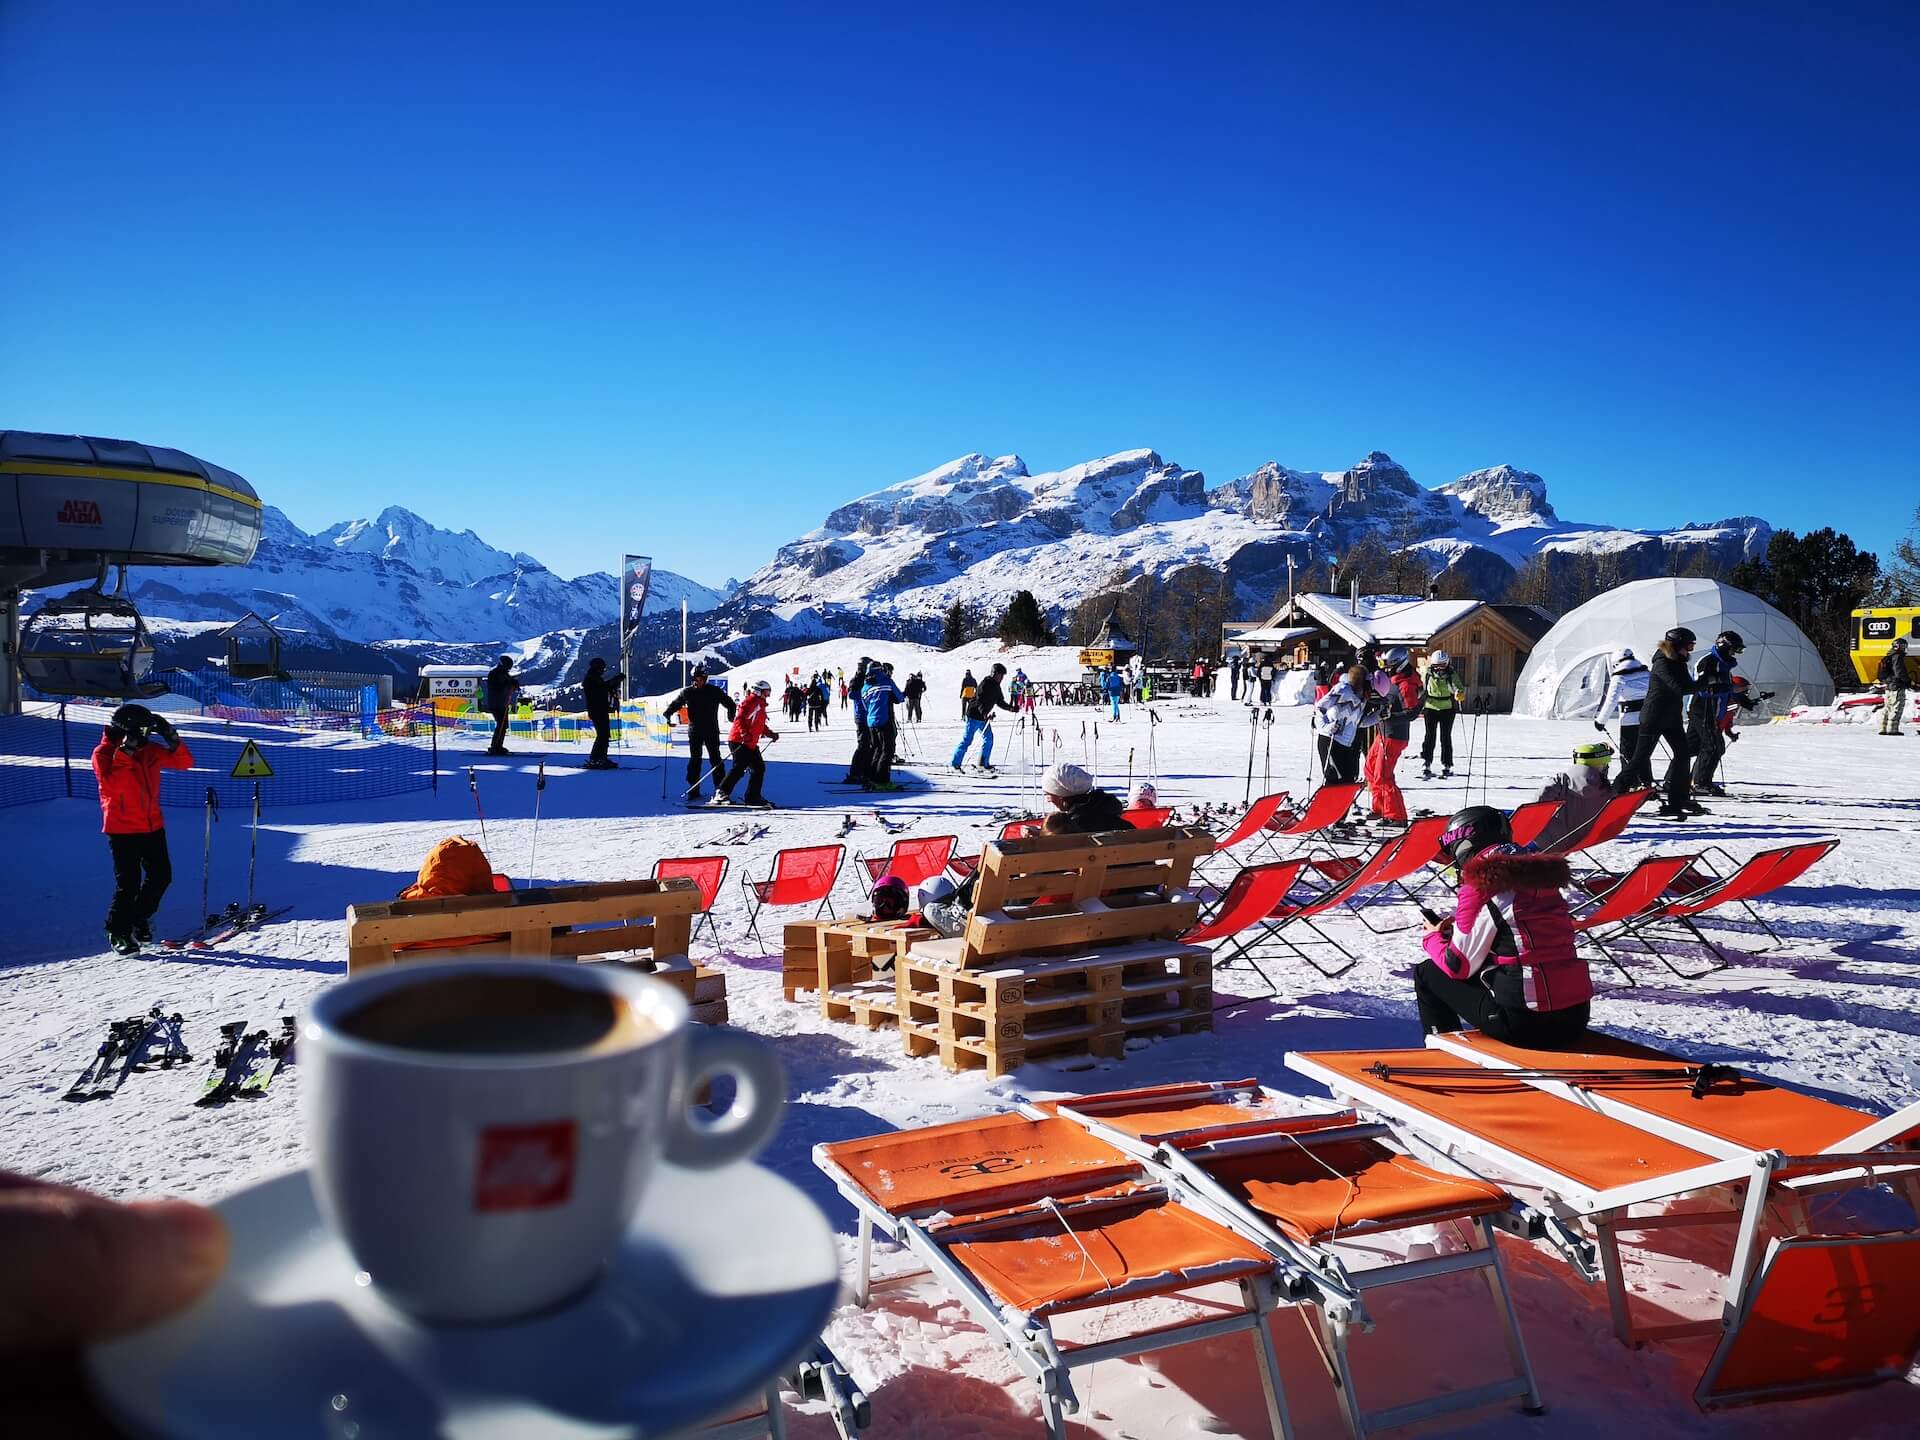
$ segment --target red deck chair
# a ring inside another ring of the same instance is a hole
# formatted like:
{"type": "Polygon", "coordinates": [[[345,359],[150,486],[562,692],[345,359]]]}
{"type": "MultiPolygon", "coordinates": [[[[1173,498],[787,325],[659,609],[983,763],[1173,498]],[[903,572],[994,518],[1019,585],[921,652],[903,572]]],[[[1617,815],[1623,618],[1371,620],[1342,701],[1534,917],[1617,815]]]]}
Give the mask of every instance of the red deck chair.
{"type": "Polygon", "coordinates": [[[830,897],[845,854],[845,845],[831,844],[818,846],[783,849],[776,855],[770,877],[762,881],[743,875],[742,882],[748,901],[748,926],[750,934],[764,946],[765,942],[757,928],[757,915],[768,906],[800,906],[820,902],[814,914],[831,914],[830,897]]]}
{"type": "MultiPolygon", "coordinates": [[[[1412,886],[1408,882],[1441,859],[1440,840],[1451,821],[1448,816],[1427,816],[1414,820],[1402,835],[1386,842],[1392,846],[1390,861],[1375,871],[1370,883],[1372,888],[1383,889],[1390,887],[1399,893],[1361,902],[1357,895],[1351,895],[1344,903],[1349,911],[1375,934],[1388,934],[1411,928],[1413,923],[1381,925],[1370,918],[1369,911],[1397,898],[1415,907],[1421,906],[1420,894],[1432,880],[1432,876],[1412,886]]],[[[1370,857],[1346,857],[1355,870],[1370,857]]]]}
{"type": "Polygon", "coordinates": [[[857,860],[866,877],[865,884],[869,892],[881,879],[890,874],[899,877],[911,892],[916,886],[947,869],[958,837],[950,835],[896,840],[885,857],[856,856],[857,860]]]}
{"type": "Polygon", "coordinates": [[[1168,824],[1173,812],[1171,807],[1140,807],[1142,808],[1124,810],[1122,818],[1135,829],[1144,830],[1163,828],[1168,824]]]}
{"type": "Polygon", "coordinates": [[[1247,929],[1279,908],[1307,863],[1303,859],[1258,863],[1241,869],[1230,883],[1221,904],[1213,916],[1181,935],[1178,944],[1211,944],[1247,929]]]}
{"type": "Polygon", "coordinates": [[[1363,788],[1360,783],[1325,784],[1312,793],[1305,808],[1296,815],[1271,825],[1261,838],[1264,845],[1274,847],[1279,839],[1300,840],[1320,835],[1345,818],[1363,788]]]}
{"type": "Polygon", "coordinates": [[[1726,905],[1739,905],[1764,929],[1776,946],[1782,943],[1776,932],[1753,911],[1749,902],[1795,881],[1840,844],[1836,839],[1797,844],[1757,853],[1725,879],[1655,905],[1624,921],[1613,938],[1630,935],[1679,978],[1696,979],[1732,965],[1731,959],[1699,930],[1695,918],[1726,905]],[[1678,968],[1666,954],[1651,943],[1651,936],[1676,934],[1704,946],[1713,962],[1705,969],[1691,974],[1678,968]]]}
{"type": "Polygon", "coordinates": [[[1231,829],[1217,840],[1215,853],[1200,861],[1201,868],[1216,861],[1257,834],[1264,832],[1286,808],[1289,798],[1287,792],[1279,792],[1255,799],[1231,829]]]}
{"type": "MultiPolygon", "coordinates": [[[[998,838],[1002,840],[1018,839],[1043,831],[1044,820],[1035,818],[1014,820],[1004,825],[998,838]]],[[[947,863],[949,869],[961,883],[971,876],[978,868],[983,852],[978,852],[968,856],[952,856],[947,863]]]]}
{"type": "Polygon", "coordinates": [[[1513,811],[1509,817],[1512,843],[1523,846],[1533,843],[1551,822],[1562,807],[1563,802],[1552,800],[1540,800],[1521,805],[1513,811]]]}
{"type": "Polygon", "coordinates": [[[1658,792],[1651,788],[1615,795],[1588,824],[1574,830],[1545,852],[1568,856],[1585,851],[1618,837],[1638,810],[1658,792]]]}
{"type": "Polygon", "coordinates": [[[1577,937],[1585,937],[1631,986],[1636,983],[1626,966],[1606,945],[1601,929],[1621,926],[1658,904],[1674,881],[1698,862],[1695,855],[1648,857],[1576,906],[1572,923],[1577,937]]]}
{"type": "Polygon", "coordinates": [[[697,936],[702,925],[706,927],[709,937],[718,948],[718,938],[711,912],[713,906],[719,896],[731,859],[724,855],[663,858],[656,862],[652,878],[657,881],[673,877],[686,877],[695,881],[700,897],[700,909],[691,934],[697,936]]]}

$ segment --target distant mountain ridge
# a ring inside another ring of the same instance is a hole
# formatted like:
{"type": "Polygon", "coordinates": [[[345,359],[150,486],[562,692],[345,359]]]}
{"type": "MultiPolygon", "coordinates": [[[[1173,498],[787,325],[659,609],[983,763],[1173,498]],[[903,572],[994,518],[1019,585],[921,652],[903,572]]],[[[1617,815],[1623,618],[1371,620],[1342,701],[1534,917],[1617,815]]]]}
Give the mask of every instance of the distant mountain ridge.
{"type": "Polygon", "coordinates": [[[1141,448],[1035,475],[1018,455],[971,454],[834,508],[822,526],[780,549],[770,563],[746,578],[727,608],[739,614],[759,604],[788,617],[807,606],[822,614],[842,609],[909,625],[933,620],[957,599],[996,614],[1019,589],[1029,589],[1056,621],[1080,601],[1110,588],[1114,579],[1207,564],[1230,575],[1245,613],[1253,614],[1285,579],[1288,557],[1299,567],[1334,561],[1365,536],[1427,554],[1435,571],[1458,570],[1482,593],[1495,593],[1534,555],[1581,551],[1613,553],[1629,578],[1662,573],[1704,551],[1727,566],[1764,549],[1772,531],[1766,521],[1744,516],[1666,531],[1639,531],[1560,520],[1539,475],[1506,464],[1474,471],[1436,488],[1424,487],[1386,453],[1375,450],[1342,472],[1300,471],[1273,462],[1212,489],[1203,475],[1141,448]]]}

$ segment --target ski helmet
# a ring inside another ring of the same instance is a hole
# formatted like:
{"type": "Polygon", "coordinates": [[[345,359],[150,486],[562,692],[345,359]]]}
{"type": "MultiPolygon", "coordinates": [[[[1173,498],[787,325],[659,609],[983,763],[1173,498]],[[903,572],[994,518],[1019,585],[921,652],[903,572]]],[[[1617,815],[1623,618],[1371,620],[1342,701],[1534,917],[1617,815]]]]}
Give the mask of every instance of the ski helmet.
{"type": "Polygon", "coordinates": [[[1463,864],[1476,854],[1492,845],[1511,842],[1511,831],[1508,817],[1501,811],[1490,806],[1479,805],[1465,808],[1452,817],[1440,841],[1441,850],[1457,865],[1463,864]]]}
{"type": "Polygon", "coordinates": [[[904,881],[899,875],[889,874],[882,877],[874,886],[871,896],[874,920],[896,920],[904,918],[908,910],[909,895],[904,881]]]}
{"type": "Polygon", "coordinates": [[[1896,651],[1900,651],[1904,652],[1907,648],[1908,643],[1906,637],[1896,637],[1891,643],[1890,649],[1896,651]]]}
{"type": "Polygon", "coordinates": [[[957,888],[952,880],[944,875],[937,875],[923,882],[917,889],[916,898],[919,908],[923,911],[931,905],[951,901],[957,892],[957,888]]]}
{"type": "Polygon", "coordinates": [[[130,703],[119,706],[112,714],[106,727],[107,734],[120,748],[130,750],[144,744],[154,720],[153,713],[144,705],[130,703]]]}
{"type": "Polygon", "coordinates": [[[1388,650],[1383,658],[1384,668],[1390,673],[1397,672],[1408,664],[1411,658],[1410,653],[1405,647],[1396,646],[1388,650]]]}
{"type": "Polygon", "coordinates": [[[1429,667],[1451,667],[1451,657],[1445,649],[1437,649],[1429,656],[1429,667]]]}
{"type": "Polygon", "coordinates": [[[698,679],[705,679],[709,673],[704,663],[698,663],[694,667],[691,673],[693,678],[698,679]]]}
{"type": "Polygon", "coordinates": [[[1150,782],[1142,781],[1136,789],[1132,798],[1132,807],[1138,809],[1157,808],[1157,788],[1150,782]]]}
{"type": "Polygon", "coordinates": [[[754,683],[753,687],[754,691],[762,695],[770,695],[772,691],[771,683],[763,679],[754,683]]]}
{"type": "Polygon", "coordinates": [[[1673,645],[1678,648],[1691,648],[1697,643],[1697,638],[1694,632],[1684,626],[1677,626],[1668,630],[1663,637],[1664,641],[1673,645]]]}
{"type": "Polygon", "coordinates": [[[1732,654],[1738,655],[1744,651],[1744,640],[1737,631],[1725,630],[1717,636],[1715,642],[1716,648],[1725,648],[1732,654]]]}
{"type": "Polygon", "coordinates": [[[1603,741],[1584,744],[1574,748],[1573,758],[1576,763],[1605,769],[1616,753],[1610,744],[1603,741]]]}

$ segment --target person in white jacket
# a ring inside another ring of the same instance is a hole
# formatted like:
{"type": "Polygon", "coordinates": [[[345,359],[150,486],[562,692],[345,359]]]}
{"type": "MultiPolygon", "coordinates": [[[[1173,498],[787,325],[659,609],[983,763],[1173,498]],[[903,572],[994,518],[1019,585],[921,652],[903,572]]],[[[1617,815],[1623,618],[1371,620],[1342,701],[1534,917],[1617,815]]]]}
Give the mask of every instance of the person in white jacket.
{"type": "Polygon", "coordinates": [[[1631,648],[1622,648],[1610,673],[1610,680],[1595,721],[1595,728],[1606,734],[1606,724],[1617,720],[1621,727],[1617,753],[1624,757],[1632,757],[1637,740],[1640,711],[1648,691],[1649,668],[1638,660],[1631,648]]]}
{"type": "Polygon", "coordinates": [[[1378,708],[1368,704],[1372,691],[1367,670],[1357,664],[1347,670],[1315,705],[1314,727],[1318,755],[1326,783],[1353,783],[1359,779],[1360,751],[1357,742],[1360,730],[1379,724],[1378,708]]]}

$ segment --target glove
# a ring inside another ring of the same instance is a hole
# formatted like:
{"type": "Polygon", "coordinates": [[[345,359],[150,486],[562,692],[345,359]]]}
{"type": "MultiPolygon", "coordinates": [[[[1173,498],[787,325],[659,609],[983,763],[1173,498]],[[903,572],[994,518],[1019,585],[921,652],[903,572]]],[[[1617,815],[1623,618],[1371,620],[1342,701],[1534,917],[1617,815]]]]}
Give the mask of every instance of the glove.
{"type": "Polygon", "coordinates": [[[1727,731],[1727,739],[1729,743],[1737,742],[1740,737],[1739,731],[1727,731]]]}
{"type": "Polygon", "coordinates": [[[178,733],[169,721],[160,715],[154,715],[150,727],[151,732],[158,735],[170,748],[177,744],[178,733]]]}
{"type": "Polygon", "coordinates": [[[1603,735],[1607,733],[1605,724],[1598,720],[1593,721],[1593,728],[1602,733],[1603,735]]]}

